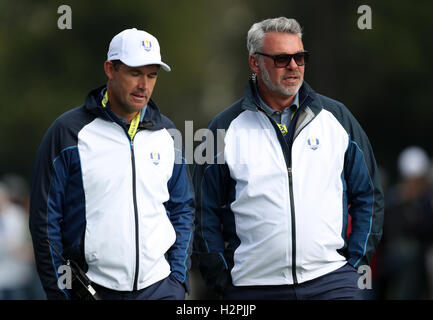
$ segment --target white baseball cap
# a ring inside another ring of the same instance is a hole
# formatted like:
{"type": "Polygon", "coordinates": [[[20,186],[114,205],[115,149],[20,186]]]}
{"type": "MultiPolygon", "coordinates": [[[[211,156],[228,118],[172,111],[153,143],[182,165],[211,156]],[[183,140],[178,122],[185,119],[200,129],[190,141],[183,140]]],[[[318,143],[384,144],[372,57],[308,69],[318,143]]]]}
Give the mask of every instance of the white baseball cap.
{"type": "Polygon", "coordinates": [[[127,29],[114,36],[110,43],[107,55],[107,60],[119,60],[131,67],[136,67],[155,64],[161,65],[162,68],[166,71],[171,71],[171,68],[161,60],[160,47],[157,39],[150,34],[144,31],[134,28],[130,29],[127,29]]]}

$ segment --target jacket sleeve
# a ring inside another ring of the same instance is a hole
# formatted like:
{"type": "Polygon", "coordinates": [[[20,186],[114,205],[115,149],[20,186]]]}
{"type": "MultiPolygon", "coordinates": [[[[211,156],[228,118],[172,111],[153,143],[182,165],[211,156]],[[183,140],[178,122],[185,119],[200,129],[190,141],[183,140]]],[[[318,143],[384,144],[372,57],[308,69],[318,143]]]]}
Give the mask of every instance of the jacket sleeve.
{"type": "Polygon", "coordinates": [[[61,226],[63,214],[62,210],[64,202],[65,190],[66,183],[68,176],[68,165],[69,161],[67,152],[61,152],[60,142],[62,129],[60,128],[58,123],[54,123],[50,128],[44,137],[38,150],[33,169],[31,188],[30,213],[29,225],[31,233],[35,255],[36,264],[40,279],[48,299],[69,299],[70,297],[68,290],[61,290],[58,285],[59,274],[58,273],[59,267],[63,264],[60,257],[49,246],[47,240],[62,254],[63,252],[61,226]]]}
{"type": "MultiPolygon", "coordinates": [[[[226,285],[230,278],[229,271],[229,265],[224,254],[225,250],[223,230],[222,231],[223,220],[225,213],[229,208],[227,193],[229,183],[229,171],[227,166],[224,162],[224,156],[222,151],[216,148],[216,143],[209,137],[205,137],[202,143],[205,153],[211,150],[215,156],[209,157],[212,159],[202,164],[196,164],[193,177],[194,185],[196,196],[197,209],[195,222],[196,226],[196,230],[194,242],[194,252],[198,260],[199,268],[206,284],[216,292],[221,292],[226,285]],[[210,147],[214,142],[214,148],[210,147]],[[205,144],[207,139],[209,144],[205,144]]],[[[213,135],[215,141],[217,139],[216,135],[213,135]]]]}
{"type": "Polygon", "coordinates": [[[349,206],[349,212],[352,218],[351,227],[352,230],[349,236],[347,250],[348,262],[355,267],[365,264],[370,264],[371,259],[381,238],[382,234],[384,211],[384,200],[376,163],[369,140],[357,121],[350,114],[351,124],[349,127],[349,141],[347,151],[346,149],[344,172],[347,191],[347,198],[349,206]]]}
{"type": "Polygon", "coordinates": [[[176,241],[167,253],[173,276],[185,286],[187,292],[190,293],[189,275],[189,271],[191,267],[191,260],[194,225],[194,195],[192,185],[191,177],[187,166],[180,150],[176,150],[176,160],[173,169],[172,176],[168,183],[168,187],[170,198],[165,204],[167,213],[176,233],[176,241]]]}

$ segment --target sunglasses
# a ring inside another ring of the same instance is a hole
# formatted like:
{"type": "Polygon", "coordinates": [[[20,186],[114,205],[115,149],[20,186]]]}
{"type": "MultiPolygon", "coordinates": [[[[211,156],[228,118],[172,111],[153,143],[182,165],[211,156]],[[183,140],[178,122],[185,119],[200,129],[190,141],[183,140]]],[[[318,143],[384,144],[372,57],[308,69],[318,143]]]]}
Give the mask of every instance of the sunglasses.
{"type": "Polygon", "coordinates": [[[288,54],[270,55],[263,53],[259,52],[255,52],[254,54],[258,54],[263,56],[268,57],[274,60],[274,64],[276,68],[286,68],[290,63],[292,59],[293,58],[295,62],[298,66],[302,66],[306,64],[308,60],[310,53],[306,51],[302,51],[304,52],[300,52],[293,54],[288,54]]]}

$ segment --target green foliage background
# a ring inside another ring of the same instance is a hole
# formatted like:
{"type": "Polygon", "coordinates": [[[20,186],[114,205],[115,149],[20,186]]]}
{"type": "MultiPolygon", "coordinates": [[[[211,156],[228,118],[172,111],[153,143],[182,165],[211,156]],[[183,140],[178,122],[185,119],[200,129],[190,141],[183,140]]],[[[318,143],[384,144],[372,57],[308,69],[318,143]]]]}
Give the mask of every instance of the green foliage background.
{"type": "Polygon", "coordinates": [[[415,144],[425,148],[431,156],[433,151],[432,67],[433,2],[429,0],[407,1],[349,1],[341,0],[323,1],[251,0],[227,1],[188,0],[182,1],[60,1],[0,0],[0,174],[15,172],[30,180],[33,161],[40,141],[50,124],[61,114],[71,108],[80,105],[89,90],[105,82],[103,67],[109,42],[113,36],[125,28],[136,27],[152,33],[159,39],[163,58],[173,69],[170,73],[161,72],[153,97],[164,112],[183,131],[185,120],[194,120],[194,130],[205,127],[211,118],[242,96],[249,74],[246,45],[246,33],[254,22],[271,17],[284,16],[296,18],[304,28],[304,47],[313,53],[306,71],[306,80],[317,91],[345,103],[358,119],[370,138],[379,164],[393,176],[396,171],[396,156],[406,146],[415,144]],[[360,30],[357,26],[358,17],[357,8],[364,3],[372,8],[373,30],[360,30]],[[72,9],[72,30],[59,30],[57,7],[67,3],[72,9]]]}

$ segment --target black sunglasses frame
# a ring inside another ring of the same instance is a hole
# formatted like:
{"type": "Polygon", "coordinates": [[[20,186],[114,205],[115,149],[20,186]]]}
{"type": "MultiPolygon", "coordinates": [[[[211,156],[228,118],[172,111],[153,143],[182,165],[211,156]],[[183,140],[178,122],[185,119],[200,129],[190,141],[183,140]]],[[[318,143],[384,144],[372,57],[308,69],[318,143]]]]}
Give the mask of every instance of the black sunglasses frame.
{"type": "Polygon", "coordinates": [[[295,62],[298,66],[303,66],[307,64],[310,53],[311,52],[306,51],[302,51],[304,52],[298,52],[294,54],[289,54],[269,55],[261,52],[257,52],[253,53],[256,54],[271,58],[274,62],[275,67],[278,68],[286,68],[290,63],[293,58],[295,62]],[[277,65],[277,59],[279,59],[280,58],[288,58],[287,62],[284,66],[282,65],[277,65]],[[299,55],[303,55],[304,63],[300,65],[297,61],[296,57],[299,57],[299,55]]]}

